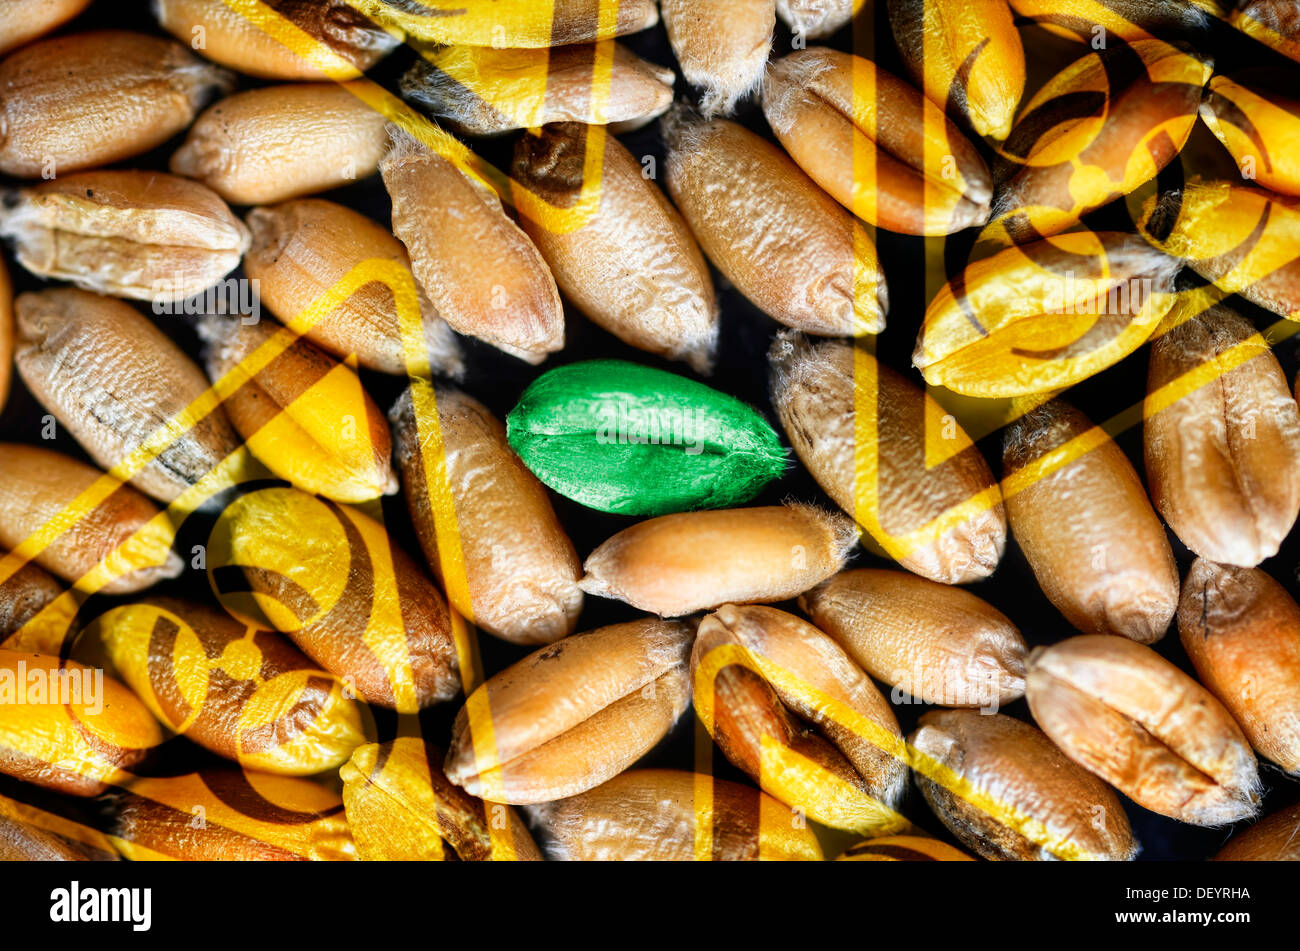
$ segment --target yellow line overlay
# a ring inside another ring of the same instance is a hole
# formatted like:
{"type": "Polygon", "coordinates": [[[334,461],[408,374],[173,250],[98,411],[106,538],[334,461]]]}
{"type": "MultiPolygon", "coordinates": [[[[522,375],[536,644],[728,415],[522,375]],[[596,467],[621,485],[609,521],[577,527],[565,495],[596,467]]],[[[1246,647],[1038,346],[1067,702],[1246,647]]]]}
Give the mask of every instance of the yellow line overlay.
{"type": "MultiPolygon", "coordinates": [[[[389,287],[397,306],[429,495],[435,516],[441,573],[449,602],[473,604],[450,486],[416,287],[409,272],[393,261],[371,260],[362,263],[152,435],[0,561],[1,584],[86,517],[323,318],[363,286],[374,281],[389,287]]],[[[1273,345],[1300,332],[1300,324],[1282,319],[1263,332],[1146,396],[1143,400],[1004,481],[960,504],[916,531],[894,538],[882,528],[875,475],[879,470],[874,357],[861,344],[855,351],[855,427],[858,473],[855,501],[859,523],[896,558],[1090,452],[1109,434],[1132,426],[1258,355],[1260,343],[1273,345]]],[[[493,188],[503,201],[560,233],[582,227],[599,206],[604,143],[603,132],[589,136],[583,187],[579,201],[568,209],[551,205],[513,181],[381,86],[362,78],[352,66],[259,0],[223,0],[225,4],[337,82],[344,82],[364,102],[467,173],[493,188]]],[[[713,681],[721,669],[737,663],[822,711],[834,721],[1062,859],[1090,858],[1073,843],[1052,835],[1040,823],[976,788],[972,783],[855,711],[739,645],[723,645],[708,653],[695,676],[696,713],[708,731],[713,723],[713,681]]],[[[83,601],[124,572],[155,564],[170,550],[173,528],[210,498],[261,474],[246,448],[232,454],[4,643],[57,653],[73,632],[74,616],[83,601]]],[[[449,606],[474,750],[480,764],[497,761],[491,709],[484,689],[473,619],[449,606]]],[[[618,0],[601,0],[593,83],[593,114],[599,115],[609,91],[618,0]]],[[[711,747],[696,750],[695,855],[702,860],[712,857],[712,812],[711,747]]],[[[3,799],[0,810],[91,844],[105,841],[100,835],[3,799]]],[[[403,14],[369,0],[350,0],[352,5],[392,29],[415,31],[416,25],[403,14]]],[[[1217,302],[1223,296],[1212,291],[1191,292],[1181,311],[1183,318],[1217,302]]],[[[494,848],[513,856],[509,829],[490,821],[494,848]]],[[[504,799],[504,777],[498,769],[481,773],[493,784],[486,799],[504,799]]],[[[1033,400],[1011,404],[1003,424],[1023,412],[1033,400]]],[[[537,3],[532,12],[544,11],[549,30],[551,4],[537,3]]],[[[859,274],[860,292],[874,294],[874,287],[859,274]]],[[[531,13],[514,26],[524,28],[533,22],[531,13]]],[[[132,776],[121,783],[126,789],[138,784],[132,776]]],[[[483,26],[466,20],[456,28],[483,26]]]]}

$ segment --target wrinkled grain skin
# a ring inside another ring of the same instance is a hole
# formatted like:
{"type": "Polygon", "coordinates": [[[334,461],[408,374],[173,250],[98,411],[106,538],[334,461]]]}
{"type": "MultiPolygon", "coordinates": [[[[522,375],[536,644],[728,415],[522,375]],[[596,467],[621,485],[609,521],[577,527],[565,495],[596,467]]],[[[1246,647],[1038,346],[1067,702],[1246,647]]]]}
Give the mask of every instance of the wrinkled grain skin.
{"type": "Polygon", "coordinates": [[[1104,635],[1080,635],[1029,654],[1026,695],[1032,714],[1047,735],[1073,760],[1110,783],[1135,802],[1162,815],[1197,825],[1218,826],[1253,816],[1259,807],[1260,785],[1255,758],[1237,723],[1210,692],[1148,647],[1123,638],[1104,635]]]}
{"type": "Polygon", "coordinates": [[[1131,45],[1118,43],[1079,59],[1052,78],[1021,110],[1020,119],[1006,140],[1004,152],[1015,170],[999,189],[983,239],[1006,243],[1019,243],[1063,232],[1078,222],[1081,216],[1137,189],[1176,158],[1195,125],[1204,87],[1211,77],[1212,64],[1191,51],[1156,40],[1139,40],[1131,45]]]}
{"type": "Polygon", "coordinates": [[[956,0],[888,0],[889,20],[900,52],[914,81],[920,85],[928,98],[979,134],[1000,141],[1008,136],[1025,86],[1025,55],[1009,9],[1003,0],[976,0],[967,3],[956,0]]]}
{"type": "Polygon", "coordinates": [[[710,373],[718,336],[719,311],[707,265],[690,229],[653,181],[645,177],[641,164],[614,138],[578,124],[547,125],[540,136],[523,136],[516,145],[513,173],[516,182],[544,202],[535,218],[525,213],[520,223],[550,267],[560,290],[596,323],[630,345],[661,356],[684,361],[700,374],[710,373]],[[568,228],[546,205],[569,210],[578,204],[583,189],[586,149],[603,148],[599,208],[577,229],[568,228]]]}
{"type": "Polygon", "coordinates": [[[917,90],[863,58],[824,48],[813,48],[790,54],[772,64],[764,83],[763,111],[779,140],[802,170],[849,211],[871,224],[905,234],[944,235],[986,222],[993,190],[989,170],[973,146],[937,106],[917,90]]]}
{"type": "Polygon", "coordinates": [[[1196,669],[1199,679],[1229,710],[1257,752],[1293,775],[1300,775],[1300,608],[1280,584],[1259,569],[1226,567],[1201,558],[1194,563],[1184,583],[1178,617],[1181,641],[1196,669]]]}
{"type": "MultiPolygon", "coordinates": [[[[105,559],[114,579],[99,590],[107,594],[123,594],[142,590],[159,581],[179,576],[185,564],[171,548],[174,536],[170,522],[152,522],[160,511],[147,497],[123,483],[103,501],[77,518],[71,527],[42,547],[34,562],[65,581],[76,582],[105,559]],[[127,542],[139,530],[140,536],[127,542]],[[122,545],[124,551],[112,555],[122,545]]],[[[69,508],[81,494],[106,475],[101,471],[65,455],[47,449],[10,443],[0,445],[0,545],[11,550],[69,508]]]]}
{"type": "MultiPolygon", "coordinates": [[[[289,324],[361,264],[373,260],[391,262],[409,274],[410,262],[404,247],[390,232],[369,218],[335,202],[308,198],[251,210],[246,219],[252,240],[243,264],[248,278],[258,282],[258,297],[282,323],[289,324]]],[[[363,368],[391,374],[408,373],[399,309],[391,285],[377,279],[360,285],[356,291],[304,331],[305,338],[342,360],[354,354],[363,368]]],[[[424,335],[425,354],[434,370],[455,378],[464,373],[460,344],[417,287],[424,335]]]]}
{"type": "MultiPolygon", "coordinates": [[[[244,74],[266,79],[295,80],[322,80],[330,77],[221,0],[153,0],[153,12],[160,26],[186,45],[202,43],[194,48],[205,57],[244,74]]],[[[305,33],[314,42],[353,67],[353,76],[370,68],[399,44],[399,40],[382,30],[347,3],[340,0],[273,0],[265,5],[305,33]]]]}
{"type": "Polygon", "coordinates": [[[792,32],[802,35],[809,39],[820,39],[828,36],[847,24],[862,7],[865,0],[776,0],[776,11],[792,32]]]}
{"type": "Polygon", "coordinates": [[[1143,440],[1147,476],[1154,505],[1185,545],[1203,558],[1249,568],[1276,554],[1300,512],[1300,412],[1276,357],[1248,319],[1221,304],[1190,318],[1154,341],[1151,350],[1143,440]],[[1197,369],[1214,374],[1206,383],[1157,412],[1154,393],[1197,369]],[[1230,359],[1236,364],[1239,354],[1247,359],[1226,373],[1219,372],[1217,360],[1230,359]]]}
{"type": "Polygon", "coordinates": [[[1280,316],[1300,320],[1300,259],[1295,252],[1300,239],[1300,197],[1288,196],[1227,181],[1193,181],[1178,189],[1172,189],[1146,200],[1138,226],[1151,242],[1167,253],[1182,259],[1186,265],[1227,293],[1235,293],[1280,316]]]}
{"type": "Polygon", "coordinates": [[[790,809],[759,790],[695,773],[663,769],[628,771],[587,792],[533,810],[545,839],[546,856],[559,861],[691,861],[701,857],[716,861],[821,861],[822,851],[815,837],[790,809]],[[697,855],[697,823],[701,812],[707,810],[711,848],[707,856],[697,855]]]}
{"type": "Polygon", "coordinates": [[[656,0],[621,0],[607,9],[613,18],[600,19],[598,6],[589,0],[560,0],[539,4],[533,0],[499,0],[490,4],[466,3],[438,0],[431,4],[418,4],[403,0],[357,0],[355,5],[373,14],[376,18],[405,30],[409,37],[438,44],[519,49],[545,49],[609,39],[635,33],[655,26],[660,19],[656,0]]]}
{"type": "MultiPolygon", "coordinates": [[[[60,288],[21,295],[16,302],[18,333],[17,368],[27,387],[104,470],[123,462],[208,391],[208,383],[202,372],[167,335],[129,304],[79,290],[60,288]]],[[[182,424],[182,433],[132,477],[131,484],[156,499],[169,503],[200,482],[241,444],[220,406],[191,425],[182,424]]]]}
{"type": "Polygon", "coordinates": [[[969,396],[992,398],[1036,394],[1067,387],[1112,366],[1147,341],[1175,302],[1174,281],[1181,261],[1155,249],[1138,236],[1124,233],[1081,231],[1007,248],[969,265],[939,291],[929,303],[911,360],[929,383],[969,396]]]}
{"type": "Polygon", "coordinates": [[[10,388],[13,362],[14,334],[13,288],[4,260],[0,257],[0,412],[6,406],[10,388]]]}
{"type": "Polygon", "coordinates": [[[185,141],[170,159],[170,171],[202,181],[232,205],[271,204],[349,184],[374,174],[387,146],[386,118],[355,95],[364,80],[354,82],[278,85],[241,92],[219,101],[204,112],[190,129],[185,141]]]}
{"type": "Polygon", "coordinates": [[[346,815],[361,861],[420,861],[456,858],[461,861],[539,861],[543,858],[522,819],[509,806],[483,803],[449,782],[442,772],[443,751],[412,737],[401,737],[387,742],[359,747],[340,771],[346,815]]]}
{"type": "Polygon", "coordinates": [[[1146,495],[1140,478],[1120,448],[1077,410],[1056,399],[1026,413],[1010,425],[1004,435],[1003,482],[1009,525],[1043,592],[1074,627],[1087,633],[1120,635],[1145,645],[1161,639],[1178,605],[1179,577],[1167,536],[1146,495]],[[1080,456],[1076,450],[1090,446],[1080,456]]]}
{"type": "Polygon", "coordinates": [[[895,811],[904,793],[908,772],[905,760],[895,757],[901,734],[891,706],[834,640],[796,616],[770,607],[725,605],[702,620],[690,662],[696,709],[718,746],[731,762],[748,774],[769,794],[828,826],[869,835],[902,831],[906,823],[895,811]],[[726,657],[713,654],[718,650],[743,651],[768,663],[779,676],[769,681],[753,667],[728,664],[726,657]],[[862,733],[835,721],[823,698],[829,698],[872,724],[862,733]],[[711,667],[725,664],[711,677],[711,667]]]}
{"type": "Polygon", "coordinates": [[[1240,31],[1295,61],[1300,62],[1300,10],[1290,0],[1237,0],[1236,9],[1231,13],[1230,23],[1240,31]]]}
{"type": "Polygon", "coordinates": [[[55,834],[0,814],[0,862],[31,861],[88,861],[87,856],[65,840],[55,834]]]}
{"type": "Polygon", "coordinates": [[[1001,612],[969,592],[903,572],[869,569],[842,571],[800,597],[799,604],[817,627],[828,634],[870,675],[923,702],[954,706],[998,707],[1024,695],[1024,660],[1028,650],[1017,628],[1001,612]]]}
{"type": "Polygon", "coordinates": [[[670,112],[665,122],[667,182],[670,195],[711,261],[750,301],[778,322],[807,332],[824,335],[856,335],[880,332],[889,303],[874,244],[865,229],[775,146],[737,124],[723,120],[703,122],[670,112]]]}
{"type": "Polygon", "coordinates": [[[53,656],[0,649],[0,696],[7,698],[0,705],[0,773],[55,791],[82,797],[99,795],[111,785],[122,782],[151,749],[162,742],[162,732],[145,707],[126,686],[105,675],[101,684],[87,682],[91,670],[76,662],[53,656]],[[61,701],[75,699],[69,680],[67,689],[58,687],[62,669],[81,686],[83,703],[61,701]],[[41,694],[35,694],[34,682],[42,683],[41,694]],[[46,688],[60,694],[53,698],[46,688]]]}
{"type": "Polygon", "coordinates": [[[37,178],[117,162],[148,151],[185,129],[212,93],[229,89],[232,80],[226,72],[203,62],[177,44],[161,38],[123,31],[101,31],[46,39],[12,53],[0,63],[0,172],[22,178],[37,178]]]}
{"type": "Polygon", "coordinates": [[[1198,33],[1207,27],[1209,19],[1204,13],[1213,6],[1217,6],[1218,0],[1011,0],[1010,5],[1015,12],[1053,33],[1066,38],[1091,43],[1094,38],[1093,27],[1102,26],[1109,35],[1129,41],[1145,40],[1155,35],[1167,38],[1198,33]]]}
{"type": "Polygon", "coordinates": [[[1300,861],[1300,803],[1282,809],[1238,833],[1213,857],[1213,861],[1300,861]]]}
{"type": "Polygon", "coordinates": [[[1133,859],[1139,850],[1120,802],[1108,785],[1073,763],[1038,729],[1003,714],[987,715],[971,710],[935,710],[923,715],[908,742],[928,760],[915,766],[916,783],[927,803],[948,829],[978,855],[989,860],[1086,860],[1125,861],[1133,859]],[[930,760],[939,763],[993,802],[987,806],[961,797],[925,774],[930,760]],[[1015,828],[1015,820],[1030,820],[1038,826],[1015,828]]]}
{"type": "Polygon", "coordinates": [[[671,46],[687,82],[701,90],[701,113],[707,117],[734,112],[737,103],[756,91],[761,82],[772,44],[776,18],[775,0],[661,0],[661,13],[671,46]]]}
{"type": "Polygon", "coordinates": [[[1229,152],[1243,176],[1253,178],[1270,190],[1300,196],[1300,101],[1293,87],[1290,72],[1246,71],[1231,76],[1217,75],[1212,79],[1200,108],[1201,118],[1229,152]]]}
{"type": "MultiPolygon", "coordinates": [[[[6,640],[63,593],[63,586],[36,564],[30,562],[0,583],[0,644],[6,640]]],[[[8,557],[9,553],[0,548],[0,559],[8,557]]]]}
{"type": "Polygon", "coordinates": [[[208,540],[208,578],[224,607],[245,624],[284,632],[309,658],[352,686],[355,693],[369,703],[408,713],[454,697],[460,691],[457,656],[446,601],[414,561],[392,542],[383,526],[360,510],[319,499],[294,489],[271,487],[241,497],[224,510],[208,540]]]}
{"type": "Polygon", "coordinates": [[[446,159],[411,138],[396,133],[394,144],[381,163],[381,175],[393,203],[392,220],[394,233],[408,249],[414,273],[438,315],[456,331],[476,337],[528,363],[537,364],[565,346],[564,314],[555,280],[535,245],[504,211],[497,195],[469,178],[446,159]]]}
{"type": "MultiPolygon", "coordinates": [[[[423,381],[411,385],[423,390],[420,401],[436,400],[438,431],[468,588],[470,603],[462,603],[452,591],[453,606],[482,629],[513,643],[534,645],[551,643],[574,632],[584,595],[578,585],[581,569],[575,549],[558,520],[544,488],[509,447],[504,426],[478,401],[458,390],[441,386],[434,391],[423,381]]],[[[425,454],[433,420],[420,420],[409,389],[396,403],[390,415],[395,435],[395,453],[411,520],[429,566],[446,586],[438,542],[438,515],[433,507],[437,488],[429,482],[438,476],[425,470],[425,454]]]]}
{"type": "Polygon", "coordinates": [[[0,24],[0,56],[10,51],[57,28],[83,11],[89,4],[91,0],[10,0],[5,4],[4,19],[0,24]]]}
{"type": "Polygon", "coordinates": [[[883,836],[866,840],[848,848],[835,861],[976,861],[972,857],[943,842],[918,835],[901,835],[897,836],[883,836]]]}
{"type": "Polygon", "coordinates": [[[612,132],[630,131],[663,114],[672,103],[675,72],[643,60],[619,43],[615,48],[597,98],[592,95],[599,53],[595,46],[581,45],[535,50],[458,46],[421,50],[422,56],[400,80],[402,94],[463,134],[487,136],[563,122],[610,124],[612,132]]]}
{"type": "Polygon", "coordinates": [[[318,668],[279,634],[268,631],[251,632],[220,609],[198,602],[159,597],[112,609],[97,619],[93,629],[114,671],[125,681],[163,726],[244,767],[282,775],[311,775],[340,766],[365,739],[359,703],[345,696],[345,684],[318,668]]]}
{"type": "Polygon", "coordinates": [[[14,241],[17,260],[29,271],[43,277],[69,281],[84,289],[115,296],[159,302],[178,302],[212,287],[238,266],[250,240],[248,231],[214,192],[193,181],[151,171],[99,171],[74,173],[17,193],[13,205],[0,214],[0,234],[14,241]]]}
{"type": "Polygon", "coordinates": [[[671,514],[635,524],[604,541],[585,561],[581,588],[589,594],[622,600],[643,611],[666,617],[682,616],[728,603],[778,602],[795,597],[839,570],[856,541],[856,528],[850,519],[839,513],[829,513],[809,504],[784,505],[671,514]]]}
{"type": "Polygon", "coordinates": [[[852,346],[836,340],[815,344],[797,334],[782,334],[771,347],[769,384],[775,411],[799,459],[831,498],[851,516],[859,511],[858,481],[876,479],[879,501],[874,512],[865,509],[856,520],[866,528],[876,521],[889,538],[876,538],[902,566],[926,578],[948,584],[966,583],[988,576],[996,568],[1006,544],[1006,520],[999,489],[982,455],[960,427],[950,425],[946,413],[928,394],[863,351],[856,358],[852,346]],[[877,393],[875,471],[857,456],[855,389],[866,395],[877,393]],[[950,433],[952,454],[939,465],[927,465],[925,433],[950,433]],[[951,514],[955,507],[972,500],[983,500],[975,512],[951,514]]]}
{"type": "Polygon", "coordinates": [[[182,861],[352,861],[358,856],[338,793],[306,779],[243,771],[235,768],[216,768],[194,773],[141,781],[108,801],[111,819],[108,831],[118,852],[131,861],[177,860],[182,861]],[[194,821],[201,808],[203,823],[194,821]]]}
{"type": "Polygon", "coordinates": [[[608,626],[560,640],[533,653],[499,673],[478,688],[457,715],[445,765],[446,777],[469,793],[494,803],[537,804],[580,794],[617,775],[658,744],[691,701],[686,667],[694,631],[686,624],[653,618],[608,626]],[[493,749],[483,747],[490,724],[493,749]]]}
{"type": "Polygon", "coordinates": [[[366,392],[356,372],[299,337],[251,376],[246,368],[281,335],[292,334],[269,319],[247,324],[243,318],[205,317],[198,330],[206,343],[206,369],[214,383],[230,375],[239,387],[222,402],[228,416],[250,451],[274,473],[302,489],[342,502],[361,502],[397,492],[398,484],[391,464],[391,435],[383,413],[366,392]]]}

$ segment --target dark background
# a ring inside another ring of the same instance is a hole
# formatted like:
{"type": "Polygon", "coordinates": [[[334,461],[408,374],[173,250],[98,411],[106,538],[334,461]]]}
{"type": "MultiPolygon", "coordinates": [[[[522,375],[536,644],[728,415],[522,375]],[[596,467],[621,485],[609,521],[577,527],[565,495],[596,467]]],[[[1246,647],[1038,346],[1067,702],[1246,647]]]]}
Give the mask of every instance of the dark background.
{"type": "MultiPolygon", "coordinates": [[[[924,382],[909,362],[925,306],[940,282],[925,272],[927,241],[941,241],[948,274],[961,270],[974,239],[974,230],[944,239],[922,239],[878,231],[877,242],[889,289],[888,328],[874,341],[879,358],[920,385],[924,382]]],[[[503,418],[526,386],[547,368],[595,357],[623,358],[692,376],[688,369],[626,346],[567,306],[567,345],[538,369],[464,337],[468,371],[463,387],[503,418]]],[[[766,349],[779,326],[751,305],[714,270],[723,310],[716,372],[706,382],[759,408],[780,432],[766,392],[766,349]]],[[[1056,642],[1075,633],[1042,593],[1013,540],[994,576],[969,588],[1004,612],[1019,626],[1030,646],[1056,642]]],[[[1121,797],[1142,850],[1138,860],[1199,859],[1213,855],[1233,830],[1202,829],[1152,814],[1121,797]]],[[[1121,363],[1064,394],[1098,423],[1140,404],[1145,392],[1147,353],[1145,346],[1121,363]]],[[[881,1],[824,44],[874,58],[883,68],[906,78],[881,1]]],[[[1225,24],[1213,23],[1209,31],[1191,39],[1201,51],[1213,53],[1218,71],[1269,64],[1289,69],[1300,79],[1300,67],[1241,36],[1225,24]]],[[[1020,22],[1031,76],[1022,102],[1027,102],[1044,80],[1089,49],[1020,22]]],[[[635,519],[598,513],[553,495],[556,511],[582,557],[635,519]]],[[[60,32],[113,27],[159,32],[144,2],[112,3],[101,0],[60,32]]],[[[42,409],[15,375],[12,393],[0,419],[0,439],[39,443],[42,409]]],[[[695,769],[697,720],[688,711],[667,739],[638,765],[695,769]]],[[[1181,174],[1234,175],[1231,159],[1200,122],[1181,159],[1181,174]]],[[[36,803],[52,811],[95,822],[104,804],[50,794],[0,775],[0,794],[36,803]]],[[[391,207],[378,175],[322,196],[358,209],[387,226],[391,207]]],[[[776,504],[787,499],[833,504],[797,462],[751,504],[776,504]]],[[[151,772],[175,774],[224,762],[183,739],[173,738],[154,757],[151,772]]],[[[1297,596],[1300,544],[1294,532],[1279,554],[1261,566],[1297,596]]],[[[638,616],[627,604],[592,597],[587,599],[578,631],[638,616]]],[[[1273,811],[1300,798],[1300,789],[1274,766],[1260,760],[1267,791],[1264,812],[1273,811]]],[[[676,66],[662,26],[622,40],[636,53],[659,64],[676,66]]],[[[401,494],[384,500],[385,521],[398,544],[420,559],[401,494]]],[[[530,652],[485,635],[478,639],[487,676],[530,652]]],[[[654,155],[662,180],[663,144],[655,124],[621,138],[634,156],[654,155]]],[[[152,317],[187,352],[198,359],[201,351],[190,317],[152,317]]],[[[434,743],[446,744],[457,701],[422,713],[424,734],[434,743]]],[[[386,410],[405,386],[400,378],[362,371],[368,392],[386,410]]],[[[912,788],[903,812],[929,833],[955,842],[912,788]]],[[[402,47],[369,74],[392,90],[416,54],[402,47]]],[[[1086,223],[1097,229],[1132,230],[1132,218],[1123,200],[1089,216],[1086,223]]],[[[497,140],[471,139],[472,147],[496,166],[508,170],[515,134],[497,140]]],[[[211,598],[204,573],[192,570],[154,591],[211,598]]],[[[210,523],[201,512],[179,530],[179,550],[205,542],[210,523]]],[[[121,167],[164,169],[183,136],[121,167]]],[[[1192,674],[1178,640],[1175,623],[1155,649],[1192,674]]],[[[1116,439],[1140,472],[1142,468],[1140,425],[1119,433],[1116,439]]],[[[1289,380],[1295,380],[1297,344],[1288,338],[1274,348],[1289,380]]],[[[996,431],[977,441],[995,473],[1000,471],[1001,437],[996,431]]],[[[773,139],[754,102],[741,107],[738,121],[773,139]]],[[[6,261],[18,292],[44,285],[16,265],[6,251],[6,261]]],[[[1262,330],[1277,321],[1273,316],[1234,297],[1233,303],[1262,330]]],[[[927,707],[903,704],[894,708],[905,734],[927,707]]],[[[940,390],[932,394],[965,421],[971,403],[940,390]]],[[[97,595],[82,608],[88,622],[121,600],[97,595]]],[[[826,830],[822,842],[830,858],[856,836],[826,830]]],[[[750,782],[713,749],[713,769],[719,777],[750,782]]],[[[792,50],[790,33],[778,22],[773,57],[792,50]]],[[[889,566],[887,560],[859,549],[852,565],[889,566]]],[[[1169,533],[1182,575],[1194,557],[1169,533]]],[[[61,433],[54,447],[86,459],[71,438],[61,433]]],[[[395,727],[394,715],[378,711],[378,729],[386,735],[395,727]]],[[[1023,699],[1003,711],[1032,722],[1023,699]]],[[[240,76],[240,90],[263,84],[240,76]]],[[[678,96],[692,94],[679,74],[678,96]]],[[[1162,181],[1177,179],[1177,162],[1162,181]]],[[[992,151],[973,139],[991,163],[992,151]]],[[[20,183],[0,179],[7,188],[20,183]]]]}

